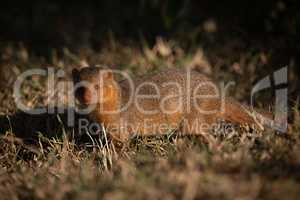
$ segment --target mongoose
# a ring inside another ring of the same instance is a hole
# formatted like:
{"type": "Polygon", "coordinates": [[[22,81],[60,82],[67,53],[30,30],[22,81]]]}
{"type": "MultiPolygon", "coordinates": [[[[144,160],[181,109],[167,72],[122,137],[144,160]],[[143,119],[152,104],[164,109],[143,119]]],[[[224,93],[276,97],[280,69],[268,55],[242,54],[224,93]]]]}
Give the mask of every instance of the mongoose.
{"type": "Polygon", "coordinates": [[[127,140],[135,134],[144,135],[164,134],[176,129],[180,133],[189,135],[193,134],[197,135],[205,133],[209,131],[212,125],[220,119],[240,124],[256,124],[256,121],[245,107],[233,99],[223,97],[219,93],[217,86],[212,80],[196,71],[184,69],[169,69],[135,78],[131,81],[126,79],[117,82],[112,71],[97,67],[87,67],[80,70],[74,69],[72,74],[75,86],[79,83],[85,83],[84,86],[75,88],[75,96],[83,107],[93,106],[95,107],[90,114],[90,118],[96,122],[104,126],[109,134],[112,138],[123,142],[127,140]]]}

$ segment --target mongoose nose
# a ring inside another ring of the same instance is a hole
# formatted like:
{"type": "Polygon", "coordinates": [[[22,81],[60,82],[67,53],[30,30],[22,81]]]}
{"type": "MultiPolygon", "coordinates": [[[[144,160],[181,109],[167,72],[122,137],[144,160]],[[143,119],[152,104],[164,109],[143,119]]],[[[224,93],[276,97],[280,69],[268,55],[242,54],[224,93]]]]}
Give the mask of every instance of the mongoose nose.
{"type": "Polygon", "coordinates": [[[82,96],[83,102],[84,104],[88,105],[93,103],[92,100],[93,102],[93,98],[91,97],[93,97],[91,93],[88,89],[85,89],[85,90],[82,96]]]}
{"type": "Polygon", "coordinates": [[[78,88],[75,92],[75,95],[77,99],[78,99],[81,104],[86,105],[92,104],[93,99],[92,96],[93,96],[91,92],[88,88],[84,87],[82,87],[78,88]]]}

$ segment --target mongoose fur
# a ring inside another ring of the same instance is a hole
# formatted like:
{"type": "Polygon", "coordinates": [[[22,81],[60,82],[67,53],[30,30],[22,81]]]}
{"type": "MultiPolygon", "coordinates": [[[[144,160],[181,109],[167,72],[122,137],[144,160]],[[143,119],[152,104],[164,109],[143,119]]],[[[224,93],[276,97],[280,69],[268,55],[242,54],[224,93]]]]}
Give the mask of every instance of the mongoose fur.
{"type": "Polygon", "coordinates": [[[132,92],[129,81],[116,81],[112,72],[98,67],[87,67],[80,70],[73,69],[73,78],[74,84],[81,82],[85,82],[90,84],[91,88],[77,88],[74,93],[81,105],[86,107],[94,104],[95,108],[90,114],[90,118],[96,122],[104,126],[109,134],[112,138],[123,142],[127,140],[135,134],[144,135],[164,134],[171,130],[177,130],[183,134],[190,135],[192,134],[197,135],[205,133],[220,119],[239,124],[257,124],[250,112],[250,110],[231,98],[224,97],[224,104],[219,97],[214,97],[216,94],[216,85],[212,80],[196,71],[189,71],[185,69],[169,69],[135,78],[133,82],[132,92]],[[132,93],[133,102],[128,104],[132,93]],[[212,113],[206,112],[212,111],[212,113]]]}

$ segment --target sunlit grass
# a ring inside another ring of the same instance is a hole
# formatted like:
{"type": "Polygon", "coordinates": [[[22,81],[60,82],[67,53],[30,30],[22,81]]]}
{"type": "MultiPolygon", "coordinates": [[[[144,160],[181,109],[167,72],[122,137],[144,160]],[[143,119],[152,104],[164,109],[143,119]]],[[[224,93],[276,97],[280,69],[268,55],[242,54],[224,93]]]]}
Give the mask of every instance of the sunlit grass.
{"type": "MultiPolygon", "coordinates": [[[[7,129],[0,138],[0,186],[1,198],[14,199],[169,199],[281,199],[285,198],[298,199],[300,184],[300,126],[298,105],[296,102],[292,110],[293,120],[288,134],[276,134],[272,131],[268,130],[255,134],[242,127],[227,135],[194,136],[184,137],[171,133],[165,136],[141,137],[135,137],[127,144],[121,147],[116,146],[109,141],[105,129],[102,139],[97,138],[87,135],[87,142],[79,145],[74,138],[69,135],[73,132],[57,117],[58,123],[51,133],[54,137],[47,137],[47,133],[42,131],[37,133],[38,139],[32,144],[14,136],[14,134],[26,134],[27,126],[23,128],[24,133],[14,129],[14,123],[20,122],[5,118],[0,124],[5,124],[7,129]]],[[[256,78],[265,75],[263,69],[259,75],[260,67],[266,66],[268,54],[262,52],[254,53],[245,51],[235,54],[229,48],[228,53],[233,57],[224,57],[224,49],[211,53],[199,48],[192,50],[184,50],[177,42],[158,39],[156,44],[152,47],[145,45],[141,48],[114,43],[114,47],[110,46],[103,48],[101,52],[88,51],[77,54],[65,49],[64,56],[60,59],[54,52],[51,63],[45,64],[42,58],[36,58],[27,51],[28,57],[12,56],[10,61],[18,70],[11,73],[12,78],[27,68],[53,66],[64,69],[68,73],[74,67],[87,64],[103,64],[135,74],[142,74],[168,67],[192,67],[218,80],[223,78],[227,81],[233,78],[240,84],[232,91],[232,95],[243,100],[247,99],[247,90],[256,78]]],[[[47,97],[45,90],[45,79],[36,77],[26,81],[23,87],[24,101],[33,107],[45,104],[47,97]]],[[[8,86],[2,89],[0,105],[1,114],[13,115],[16,110],[13,100],[11,90],[8,86]]],[[[8,67],[4,65],[0,68],[8,67]]]]}

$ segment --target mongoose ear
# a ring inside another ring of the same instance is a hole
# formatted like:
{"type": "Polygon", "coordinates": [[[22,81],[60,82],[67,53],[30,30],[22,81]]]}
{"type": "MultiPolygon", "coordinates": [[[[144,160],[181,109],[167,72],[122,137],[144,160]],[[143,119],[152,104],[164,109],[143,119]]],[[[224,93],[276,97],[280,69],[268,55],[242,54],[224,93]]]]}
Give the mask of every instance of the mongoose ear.
{"type": "Polygon", "coordinates": [[[79,70],[75,68],[72,70],[72,74],[73,82],[76,83],[80,81],[79,70]]]}

